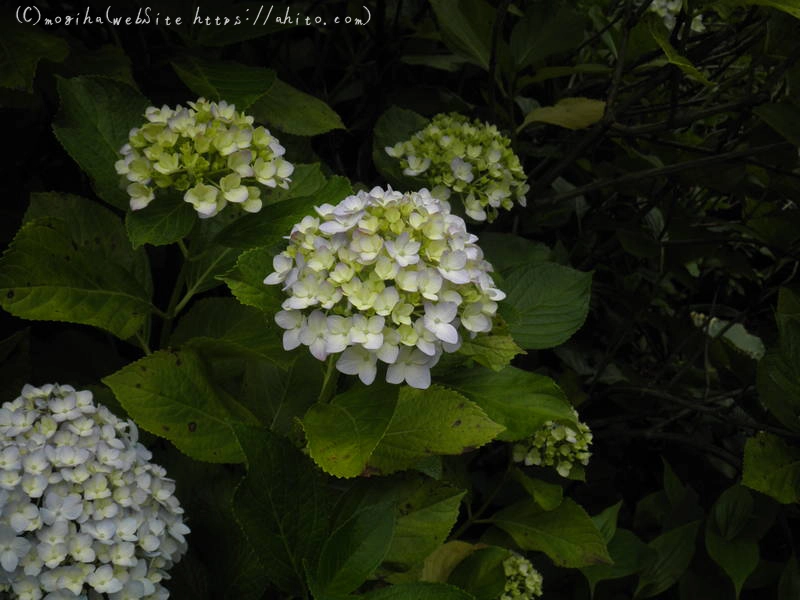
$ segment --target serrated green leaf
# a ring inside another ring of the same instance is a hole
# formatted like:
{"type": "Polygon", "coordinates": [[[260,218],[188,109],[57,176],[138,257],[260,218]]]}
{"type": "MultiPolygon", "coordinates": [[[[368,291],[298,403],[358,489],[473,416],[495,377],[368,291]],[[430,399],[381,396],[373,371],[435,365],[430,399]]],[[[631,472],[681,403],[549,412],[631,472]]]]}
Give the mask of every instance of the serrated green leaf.
{"type": "Polygon", "coordinates": [[[764,432],[760,432],[755,436],[748,439],[745,446],[742,480],[743,485],[772,497],[784,504],[790,504],[800,501],[800,450],[789,445],[777,436],[764,432]]]}
{"type": "Polygon", "coordinates": [[[301,198],[313,196],[325,187],[327,180],[322,171],[320,163],[314,163],[312,164],[297,164],[292,174],[290,183],[288,189],[278,188],[272,190],[266,199],[266,204],[276,204],[292,198],[301,198]]]}
{"type": "Polygon", "coordinates": [[[489,4],[483,0],[463,0],[457,3],[449,2],[445,0],[429,0],[437,18],[442,34],[443,40],[451,50],[463,56],[488,72],[489,66],[492,29],[496,16],[495,9],[489,4]]]}
{"type": "Polygon", "coordinates": [[[455,568],[449,578],[448,583],[455,585],[473,595],[476,600],[495,600],[503,594],[506,582],[506,577],[503,562],[512,554],[508,549],[493,546],[476,550],[461,561],[455,568]]]}
{"type": "Polygon", "coordinates": [[[419,582],[394,585],[381,589],[373,591],[363,596],[363,600],[475,600],[474,596],[456,587],[439,583],[433,583],[419,582]]]}
{"type": "Polygon", "coordinates": [[[345,129],[340,117],[330,106],[321,100],[294,87],[277,78],[268,91],[251,106],[250,110],[257,120],[267,123],[281,131],[291,134],[303,136],[314,136],[336,129],[345,129]]]}
{"type": "Polygon", "coordinates": [[[16,90],[31,92],[38,63],[42,60],[57,62],[63,61],[69,53],[69,45],[64,39],[48,33],[36,26],[18,24],[10,17],[0,21],[0,87],[16,90]]]}
{"type": "Polygon", "coordinates": [[[695,541],[700,525],[700,521],[694,521],[671,530],[659,536],[647,545],[655,552],[655,556],[641,573],[635,594],[635,598],[648,598],[656,596],[672,587],[686,570],[695,552],[695,541]]]}
{"type": "Polygon", "coordinates": [[[615,504],[610,506],[597,515],[596,515],[591,518],[600,531],[606,543],[610,543],[616,533],[618,513],[622,505],[622,501],[620,501],[615,504]]]}
{"type": "Polygon", "coordinates": [[[171,62],[172,67],[186,86],[199,96],[216,101],[224,100],[230,104],[234,104],[239,111],[247,111],[255,102],[269,91],[276,81],[275,72],[270,69],[248,66],[230,61],[209,60],[191,56],[185,56],[171,62]]]}
{"type": "MultiPolygon", "coordinates": [[[[800,432],[800,363],[796,362],[785,347],[776,347],[770,349],[758,363],[756,380],[759,398],[764,405],[784,426],[793,431],[800,432]]],[[[786,332],[792,331],[791,335],[795,338],[794,344],[800,343],[800,326],[789,327],[787,322],[786,332]]],[[[782,340],[784,346],[793,344],[787,339],[789,335],[783,335],[782,340]]]]}
{"type": "Polygon", "coordinates": [[[445,583],[455,567],[465,558],[481,546],[476,544],[472,544],[458,540],[453,540],[440,546],[433,552],[426,557],[423,566],[420,577],[420,581],[445,583]]]}
{"type": "Polygon", "coordinates": [[[160,351],[139,360],[104,378],[102,382],[110,387],[121,404],[141,428],[171,441],[178,449],[196,459],[211,462],[242,462],[244,456],[232,428],[233,423],[257,424],[256,418],[209,381],[206,367],[195,352],[187,349],[175,352],[160,351]]]}
{"type": "MultiPolygon", "coordinates": [[[[146,258],[139,256],[124,242],[122,247],[117,246],[121,225],[111,213],[82,199],[77,203],[85,213],[76,213],[74,219],[66,221],[56,217],[41,217],[27,222],[19,231],[0,261],[0,305],[10,313],[25,319],[63,321],[100,327],[123,339],[131,337],[142,327],[153,308],[149,300],[149,273],[146,266],[146,258]],[[98,229],[96,235],[90,237],[88,227],[102,223],[109,229],[98,229]],[[113,246],[114,250],[110,257],[104,250],[113,246]]],[[[66,202],[77,204],[73,197],[66,202]]]]}
{"type": "Polygon", "coordinates": [[[606,565],[596,565],[584,567],[580,569],[588,581],[592,598],[598,582],[627,577],[640,571],[643,567],[650,551],[646,544],[639,539],[633,532],[625,529],[618,529],[608,544],[608,551],[613,563],[606,565]]]}
{"type": "Polygon", "coordinates": [[[743,584],[748,577],[758,566],[760,555],[757,542],[745,539],[727,539],[720,534],[714,521],[709,519],[706,524],[705,539],[705,545],[710,557],[718,564],[733,582],[736,598],[740,597],[743,584]]]}
{"type": "Polygon", "coordinates": [[[413,467],[421,459],[430,455],[458,455],[476,449],[494,439],[504,428],[489,418],[479,406],[457,393],[434,385],[425,390],[401,387],[395,411],[389,426],[371,456],[366,470],[375,474],[388,474],[413,467]]]}
{"type": "Polygon", "coordinates": [[[255,307],[267,313],[273,315],[278,312],[285,297],[279,286],[264,284],[263,280],[273,269],[272,263],[273,253],[270,248],[254,248],[242,253],[237,260],[236,266],[223,276],[220,277],[228,286],[235,297],[243,304],[255,307]]]}
{"type": "Polygon", "coordinates": [[[302,595],[305,590],[303,563],[316,564],[320,549],[328,534],[328,517],[331,507],[320,473],[309,459],[285,440],[264,429],[239,425],[235,429],[237,438],[246,458],[248,473],[234,493],[233,506],[237,521],[258,554],[263,571],[275,586],[292,595],[302,595]]]}
{"type": "Polygon", "coordinates": [[[395,410],[398,388],[394,385],[365,386],[358,384],[345,393],[336,395],[330,403],[320,403],[313,405],[305,415],[302,422],[307,437],[310,456],[324,471],[337,477],[355,477],[363,473],[371,455],[386,432],[395,410]]]}
{"type": "Polygon", "coordinates": [[[493,523],[511,535],[516,543],[524,550],[537,550],[546,553],[556,565],[573,568],[599,564],[610,564],[611,560],[601,533],[583,508],[567,497],[555,510],[545,511],[531,500],[524,500],[499,511],[490,519],[493,523]]]}
{"type": "Polygon", "coordinates": [[[541,263],[551,260],[552,250],[545,245],[513,234],[494,232],[482,232],[478,244],[484,253],[486,258],[492,265],[496,271],[504,272],[516,267],[528,264],[541,263]]]}
{"type": "Polygon", "coordinates": [[[553,263],[523,265],[512,270],[506,275],[504,290],[508,296],[500,305],[499,312],[504,318],[515,341],[525,349],[551,348],[564,342],[582,326],[588,312],[592,275],[553,263]]]}
{"type": "Polygon", "coordinates": [[[474,338],[463,341],[458,352],[474,360],[479,364],[496,371],[500,371],[507,367],[515,356],[526,353],[514,341],[512,337],[507,335],[479,335],[474,338]]]}
{"type": "Polygon", "coordinates": [[[492,420],[506,428],[497,438],[505,441],[518,441],[531,436],[547,421],[553,421],[577,424],[576,417],[563,392],[551,378],[512,367],[508,367],[499,373],[479,368],[462,370],[455,373],[449,373],[441,380],[443,384],[459,392],[479,405],[492,420]]]}
{"type": "Polygon", "coordinates": [[[322,547],[315,579],[316,585],[326,595],[342,595],[350,593],[360,586],[377,568],[386,554],[392,542],[395,525],[395,518],[390,505],[373,505],[359,511],[334,531],[326,541],[322,547]]]}
{"type": "MultiPolygon", "coordinates": [[[[215,242],[225,246],[240,248],[252,248],[258,246],[270,246],[282,241],[283,237],[289,235],[292,227],[307,215],[315,215],[314,207],[327,203],[335,205],[347,196],[352,194],[352,188],[346,177],[332,176],[324,185],[310,196],[293,198],[265,207],[261,212],[236,221],[224,229],[217,235],[215,242]]],[[[271,272],[271,268],[264,276],[271,272]]]]}
{"type": "Polygon", "coordinates": [[[512,478],[520,484],[539,507],[546,511],[553,510],[559,506],[563,499],[563,489],[560,485],[548,483],[539,479],[528,476],[519,469],[515,467],[511,472],[512,478]]]}
{"type": "Polygon", "coordinates": [[[135,89],[121,82],[104,78],[79,77],[70,79],[58,78],[57,84],[61,105],[53,124],[53,131],[59,141],[72,158],[92,178],[95,190],[99,197],[115,207],[125,210],[129,204],[129,197],[120,183],[120,176],[115,172],[114,164],[120,158],[119,149],[127,142],[130,130],[142,124],[145,120],[143,114],[150,102],[135,89]]]}
{"type": "Polygon", "coordinates": [[[522,130],[530,124],[536,122],[541,122],[555,125],[572,130],[583,129],[602,119],[605,109],[605,101],[581,97],[569,97],[560,99],[554,106],[540,107],[536,108],[527,114],[523,122],[519,127],[518,131],[522,130]]]}
{"type": "Polygon", "coordinates": [[[134,248],[147,244],[157,246],[170,244],[182,239],[189,233],[197,220],[196,214],[192,206],[176,196],[168,198],[161,197],[150,205],[143,209],[126,213],[125,223],[128,236],[134,248]]]}

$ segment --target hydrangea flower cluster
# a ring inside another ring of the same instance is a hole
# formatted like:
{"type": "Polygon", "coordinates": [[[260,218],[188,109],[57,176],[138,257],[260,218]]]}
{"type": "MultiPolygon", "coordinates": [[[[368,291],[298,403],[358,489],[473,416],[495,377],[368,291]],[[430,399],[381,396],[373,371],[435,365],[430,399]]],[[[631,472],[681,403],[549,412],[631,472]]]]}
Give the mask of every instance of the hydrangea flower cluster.
{"type": "Polygon", "coordinates": [[[167,571],[187,550],[185,535],[190,531],[181,518],[183,511],[173,493],[175,486],[161,467],[150,463],[151,453],[137,441],[138,433],[135,423],[118,419],[104,405],[95,405],[91,391],[77,391],[69,385],[47,385],[37,388],[27,384],[18,398],[0,407],[0,589],[13,590],[15,599],[26,600],[79,598],[137,599],[164,600],[170,595],[160,582],[168,577],[167,571]]]}
{"type": "Polygon", "coordinates": [[[464,203],[466,215],[476,221],[493,221],[497,216],[499,207],[510,211],[514,204],[514,200],[522,206],[526,206],[526,194],[529,189],[523,169],[517,156],[510,147],[510,140],[499,132],[496,126],[476,120],[472,122],[465,116],[455,113],[436,115],[428,126],[413,135],[410,139],[385,148],[387,154],[400,160],[405,176],[422,176],[431,187],[433,195],[448,200],[452,193],[464,203]]]}
{"type": "Polygon", "coordinates": [[[535,597],[542,596],[543,592],[542,586],[543,582],[543,577],[533,566],[530,561],[518,554],[513,553],[503,561],[503,567],[506,580],[503,594],[500,596],[500,600],[529,600],[535,597]]]}
{"type": "Polygon", "coordinates": [[[223,101],[217,103],[201,98],[186,108],[180,105],[173,109],[165,105],[160,108],[152,106],[145,110],[146,123],[130,131],[129,140],[120,150],[122,158],[115,163],[116,172],[124,177],[132,211],[143,209],[153,201],[159,189],[171,188],[184,193],[183,199],[192,205],[202,219],[217,215],[229,203],[237,204],[246,212],[259,212],[262,207],[261,193],[263,188],[287,187],[294,169],[292,164],[283,159],[285,148],[263,126],[253,127],[254,117],[235,111],[235,106],[223,101]]]}
{"type": "Polygon", "coordinates": [[[568,477],[576,463],[587,466],[591,454],[589,449],[593,436],[589,428],[585,423],[579,422],[577,428],[547,420],[540,430],[536,432],[532,438],[514,445],[513,450],[513,459],[517,462],[523,462],[528,466],[554,466],[561,477],[568,477]]]}
{"type": "Polygon", "coordinates": [[[460,346],[462,337],[490,331],[499,300],[506,296],[493,283],[491,265],[484,260],[475,235],[468,233],[463,219],[450,213],[450,204],[433,197],[427,189],[405,194],[376,187],[347,197],[334,207],[328,203],[316,208],[318,217],[307,216],[292,228],[287,249],[273,258],[274,271],[263,282],[269,285],[281,284],[288,295],[274,321],[285,330],[282,344],[287,351],[305,344],[319,361],[341,352],[335,367],[342,373],[357,375],[368,386],[376,377],[378,359],[389,365],[385,380],[395,384],[405,381],[413,387],[426,388],[430,385],[430,371],[444,352],[455,352],[460,346]]]}
{"type": "MultiPolygon", "coordinates": [[[[650,5],[648,9],[661,17],[665,25],[668,29],[672,30],[675,26],[677,17],[683,7],[683,0],[654,0],[650,5]]],[[[702,15],[698,14],[692,19],[691,26],[691,30],[697,33],[702,33],[706,29],[704,24],[702,15]]]]}

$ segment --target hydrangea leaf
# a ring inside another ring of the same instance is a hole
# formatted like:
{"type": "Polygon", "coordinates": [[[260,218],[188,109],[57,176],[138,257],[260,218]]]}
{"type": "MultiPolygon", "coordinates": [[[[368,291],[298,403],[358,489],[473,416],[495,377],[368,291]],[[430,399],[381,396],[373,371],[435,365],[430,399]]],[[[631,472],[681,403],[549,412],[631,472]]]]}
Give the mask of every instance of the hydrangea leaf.
{"type": "Polygon", "coordinates": [[[506,300],[500,303],[499,314],[504,318],[515,341],[522,347],[528,349],[551,348],[564,342],[581,327],[588,313],[592,275],[553,263],[523,265],[512,270],[505,277],[506,300]]]}
{"type": "Polygon", "coordinates": [[[257,120],[265,122],[286,133],[303,136],[314,136],[336,129],[345,129],[340,117],[330,106],[323,101],[300,90],[276,78],[268,91],[254,103],[250,110],[257,120]]]}
{"type": "Polygon", "coordinates": [[[604,540],[600,531],[583,509],[571,499],[567,498],[555,510],[545,511],[532,500],[524,500],[499,511],[491,519],[493,523],[511,535],[516,543],[524,550],[537,550],[545,553],[559,566],[576,568],[599,564],[610,564],[611,560],[604,540]]]}
{"type": "Polygon", "coordinates": [[[448,583],[455,585],[473,595],[476,600],[494,600],[502,596],[506,583],[506,577],[503,563],[511,554],[508,549],[494,546],[477,549],[457,565],[448,579],[448,583]]]}
{"type": "Polygon", "coordinates": [[[499,373],[480,368],[464,369],[454,373],[450,373],[441,380],[443,384],[459,392],[479,405],[492,420],[506,428],[497,438],[506,441],[517,441],[530,437],[548,421],[562,422],[577,425],[578,421],[563,392],[551,378],[512,367],[508,367],[499,373]]]}
{"type": "Polygon", "coordinates": [[[760,432],[755,436],[748,439],[745,446],[742,482],[745,486],[768,495],[784,504],[790,504],[800,501],[800,449],[786,444],[780,437],[764,432],[760,432]]]}
{"type": "Polygon", "coordinates": [[[232,429],[233,423],[257,424],[257,419],[207,378],[207,368],[196,352],[186,349],[176,352],[160,351],[145,357],[104,378],[103,382],[110,387],[121,404],[141,428],[171,441],[181,451],[196,459],[211,462],[242,462],[244,456],[232,429]]]}
{"type": "Polygon", "coordinates": [[[30,25],[17,24],[14,19],[6,18],[0,24],[0,87],[16,90],[31,92],[38,63],[42,60],[47,60],[55,62],[62,62],[69,53],[69,46],[63,38],[47,33],[41,28],[30,25]]]}
{"type": "Polygon", "coordinates": [[[196,214],[191,205],[183,201],[179,196],[175,194],[168,198],[161,197],[155,202],[141,210],[127,212],[125,222],[128,236],[135,249],[147,243],[156,246],[170,244],[182,239],[189,233],[197,220],[196,214]]]}
{"type": "Polygon", "coordinates": [[[583,129],[588,127],[601,119],[605,110],[605,102],[598,100],[582,97],[570,97],[559,100],[554,106],[538,107],[529,112],[517,131],[520,131],[530,124],[536,122],[541,122],[555,125],[572,130],[583,129]]]}
{"type": "Polygon", "coordinates": [[[504,428],[489,418],[479,406],[456,392],[434,385],[427,389],[421,390],[405,387],[401,388],[393,417],[383,437],[375,449],[367,465],[367,472],[371,474],[387,474],[412,467],[421,459],[430,455],[458,455],[475,449],[496,438],[504,428]]]}
{"type": "Polygon", "coordinates": [[[512,478],[519,483],[528,494],[543,510],[548,511],[556,509],[560,505],[563,500],[563,488],[559,485],[546,482],[540,479],[528,476],[518,468],[513,468],[511,472],[512,478]]]}
{"type": "Polygon", "coordinates": [[[292,174],[290,183],[288,189],[276,188],[265,199],[265,204],[276,204],[292,198],[299,198],[308,197],[314,195],[324,188],[327,180],[322,171],[320,163],[314,163],[312,164],[297,164],[292,174]]]}
{"type": "Polygon", "coordinates": [[[314,597],[327,597],[331,595],[345,595],[355,590],[377,569],[390,547],[395,529],[395,516],[391,506],[378,504],[366,507],[356,513],[331,533],[321,549],[318,566],[314,579],[316,588],[322,592],[314,597]]]}
{"type": "Polygon", "coordinates": [[[223,100],[236,106],[237,110],[244,111],[250,107],[271,88],[275,81],[275,72],[270,69],[247,66],[236,62],[208,60],[197,57],[186,56],[171,62],[173,69],[186,86],[199,96],[205,97],[210,100],[219,101],[223,100]]]}
{"type": "Polygon", "coordinates": [[[514,341],[510,335],[479,335],[473,339],[464,340],[459,350],[460,353],[474,360],[479,364],[496,371],[500,371],[507,367],[515,356],[526,353],[514,341]]]}
{"type": "Polygon", "coordinates": [[[242,253],[239,257],[234,268],[220,278],[226,283],[235,297],[242,303],[249,306],[253,306],[269,314],[273,314],[279,310],[283,297],[282,291],[274,286],[268,286],[263,283],[265,275],[271,271],[273,254],[269,248],[254,248],[242,253]]]}
{"type": "Polygon", "coordinates": [[[438,583],[416,582],[389,586],[369,593],[363,596],[363,600],[477,600],[471,594],[454,586],[438,583]]]}
{"type": "Polygon", "coordinates": [[[130,197],[120,185],[120,178],[113,165],[119,158],[119,150],[126,142],[131,129],[141,124],[143,114],[150,102],[134,88],[121,82],[104,78],[79,77],[70,79],[58,78],[58,91],[61,102],[60,110],[53,124],[53,130],[56,137],[69,154],[93,180],[95,190],[99,197],[118,208],[127,209],[130,197]]]}
{"type": "Polygon", "coordinates": [[[546,262],[551,259],[552,250],[545,245],[513,234],[496,232],[482,232],[478,243],[483,251],[487,259],[497,272],[505,272],[513,268],[529,264],[546,262]]]}
{"type": "Polygon", "coordinates": [[[687,569],[695,552],[695,541],[700,525],[700,521],[692,521],[669,531],[652,540],[648,545],[655,552],[641,574],[635,593],[636,597],[647,598],[656,596],[672,587],[687,569]]]}
{"type": "Polygon", "coordinates": [[[253,547],[257,550],[263,571],[275,586],[292,595],[299,596],[305,592],[303,563],[316,564],[320,549],[328,535],[328,523],[330,511],[329,496],[324,489],[324,481],[312,462],[287,441],[264,429],[238,424],[235,429],[237,439],[243,450],[248,467],[247,473],[234,494],[233,505],[236,519],[253,547]]]}
{"type": "Polygon", "coordinates": [[[452,540],[440,546],[425,559],[420,577],[420,581],[432,582],[446,582],[452,572],[459,563],[476,550],[482,546],[479,544],[472,544],[458,540],[452,540]]]}
{"type": "MultiPolygon", "coordinates": [[[[777,347],[769,350],[759,362],[757,368],[757,386],[759,398],[776,419],[786,427],[800,433],[800,365],[793,358],[786,348],[777,347]]],[[[784,327],[784,332],[789,333],[800,343],[800,323],[793,325],[787,323],[784,327]]],[[[789,336],[784,334],[781,341],[789,336]]]]}
{"type": "Polygon", "coordinates": [[[598,583],[602,581],[623,578],[639,572],[643,569],[646,560],[652,551],[631,531],[624,529],[618,529],[608,544],[608,552],[614,564],[607,564],[587,566],[580,569],[588,581],[592,598],[598,583]]]}
{"type": "MultiPolygon", "coordinates": [[[[245,219],[239,219],[221,231],[214,240],[221,245],[237,248],[252,248],[256,246],[269,246],[280,242],[291,230],[294,225],[307,215],[315,215],[314,207],[325,203],[336,204],[344,198],[353,193],[350,183],[345,177],[334,176],[327,180],[324,186],[314,192],[312,196],[294,197],[268,206],[260,212],[245,219]]],[[[264,271],[264,276],[272,271],[271,267],[264,271]]]]}
{"type": "Polygon", "coordinates": [[[201,350],[205,348],[237,355],[266,359],[284,367],[291,363],[292,359],[283,349],[280,340],[280,335],[271,318],[255,308],[241,304],[232,298],[205,298],[194,304],[189,312],[181,319],[170,340],[172,344],[196,348],[201,350]]]}
{"type": "Polygon", "coordinates": [[[667,29],[658,16],[651,12],[644,16],[644,20],[647,24],[650,34],[656,42],[661,48],[669,63],[676,66],[690,79],[709,87],[714,85],[698,68],[694,66],[690,60],[678,52],[678,51],[670,42],[667,29]]]}
{"type": "Polygon", "coordinates": [[[320,403],[313,405],[303,418],[303,427],[307,437],[310,456],[324,471],[337,477],[355,477],[363,473],[371,455],[386,432],[394,414],[398,390],[396,386],[382,385],[372,386],[357,385],[349,391],[338,395],[329,403],[320,403]]]}
{"type": "Polygon", "coordinates": [[[430,121],[426,118],[411,110],[391,106],[378,120],[375,125],[372,155],[373,161],[378,170],[387,180],[391,184],[401,189],[405,183],[414,180],[402,174],[403,169],[398,160],[389,156],[384,148],[393,146],[399,142],[409,139],[415,133],[423,129],[430,121]]]}
{"type": "Polygon", "coordinates": [[[123,339],[131,337],[142,327],[153,308],[149,298],[149,274],[146,269],[146,258],[133,252],[125,241],[120,246],[116,235],[122,227],[111,213],[82,199],[78,204],[85,213],[76,212],[74,220],[68,222],[56,217],[41,217],[28,221],[19,231],[0,261],[0,305],[13,315],[32,320],[64,321],[100,327],[123,339]],[[90,227],[98,224],[107,225],[107,229],[98,228],[93,236],[90,227]],[[112,247],[112,253],[105,252],[112,247]]]}
{"type": "Polygon", "coordinates": [[[483,0],[468,0],[456,3],[445,0],[431,0],[431,5],[435,13],[442,32],[443,41],[452,50],[468,59],[485,70],[489,70],[491,39],[493,24],[496,17],[496,11],[492,6],[483,0]]]}

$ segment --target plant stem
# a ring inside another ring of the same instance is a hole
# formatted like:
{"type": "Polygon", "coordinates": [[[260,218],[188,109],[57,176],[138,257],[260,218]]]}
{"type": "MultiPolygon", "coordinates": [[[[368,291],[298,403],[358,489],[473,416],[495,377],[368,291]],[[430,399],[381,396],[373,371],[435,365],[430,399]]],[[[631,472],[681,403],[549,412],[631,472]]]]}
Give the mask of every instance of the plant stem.
{"type": "Polygon", "coordinates": [[[338,372],[335,367],[335,363],[336,357],[332,355],[328,357],[326,371],[318,399],[318,402],[323,403],[329,402],[332,398],[335,392],[338,379],[338,372]]]}

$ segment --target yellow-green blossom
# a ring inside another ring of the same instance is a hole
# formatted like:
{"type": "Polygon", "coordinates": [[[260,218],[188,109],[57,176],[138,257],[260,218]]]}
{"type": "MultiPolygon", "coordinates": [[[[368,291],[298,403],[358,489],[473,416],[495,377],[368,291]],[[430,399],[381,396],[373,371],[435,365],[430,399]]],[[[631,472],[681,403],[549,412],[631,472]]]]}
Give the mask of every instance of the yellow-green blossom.
{"type": "Polygon", "coordinates": [[[255,213],[262,209],[262,192],[265,188],[288,187],[294,166],[282,158],[286,150],[266,128],[253,126],[254,118],[238,111],[224,101],[217,103],[200,98],[186,108],[179,105],[173,109],[165,105],[161,108],[150,107],[145,110],[146,123],[131,130],[128,142],[119,150],[122,158],[115,163],[116,172],[123,177],[123,184],[129,196],[131,210],[144,210],[164,189],[173,189],[183,193],[183,199],[194,207],[201,218],[209,218],[217,214],[230,203],[238,205],[246,212],[255,213]]]}
{"type": "Polygon", "coordinates": [[[510,147],[510,140],[501,134],[495,126],[476,120],[470,122],[468,118],[456,113],[436,115],[428,126],[413,135],[409,140],[402,141],[384,150],[391,156],[400,160],[405,175],[423,178],[432,189],[432,195],[446,199],[454,196],[464,204],[466,214],[475,221],[494,221],[500,208],[510,210],[516,202],[522,206],[526,205],[526,194],[529,188],[519,159],[510,147]]]}
{"type": "Polygon", "coordinates": [[[542,575],[534,568],[530,561],[518,554],[513,553],[503,561],[503,567],[506,578],[504,590],[499,600],[531,600],[535,597],[540,597],[543,593],[542,585],[543,581],[542,575]]]}
{"type": "Polygon", "coordinates": [[[553,466],[562,477],[568,477],[576,464],[587,465],[591,454],[589,448],[593,436],[588,426],[580,421],[576,426],[547,421],[532,437],[524,441],[516,443],[513,448],[513,457],[516,462],[523,462],[527,465],[546,466],[553,466]]]}
{"type": "Polygon", "coordinates": [[[273,259],[274,272],[265,277],[265,285],[282,284],[287,296],[274,320],[285,330],[283,340],[286,351],[305,344],[319,361],[341,352],[336,366],[340,372],[359,376],[364,383],[371,384],[377,374],[377,359],[389,365],[386,380],[426,389],[430,384],[430,370],[444,353],[458,350],[463,337],[490,331],[498,302],[506,296],[491,280],[492,266],[484,260],[475,235],[468,233],[463,219],[450,213],[449,204],[432,196],[426,189],[406,194],[378,187],[345,198],[336,206],[324,204],[316,209],[319,217],[306,216],[291,229],[289,247],[273,259]]]}

